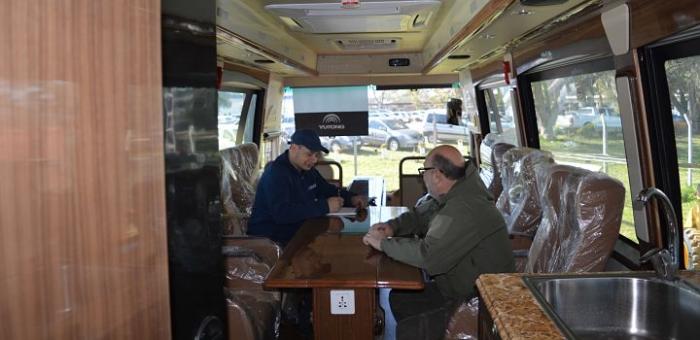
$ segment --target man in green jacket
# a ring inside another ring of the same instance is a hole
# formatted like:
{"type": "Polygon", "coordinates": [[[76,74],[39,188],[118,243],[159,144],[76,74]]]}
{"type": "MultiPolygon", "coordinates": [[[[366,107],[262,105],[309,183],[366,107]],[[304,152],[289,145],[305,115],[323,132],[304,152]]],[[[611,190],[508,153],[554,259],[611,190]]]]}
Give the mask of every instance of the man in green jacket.
{"type": "Polygon", "coordinates": [[[470,162],[465,163],[461,154],[455,147],[444,145],[435,148],[427,156],[423,167],[419,169],[431,197],[413,210],[387,222],[373,225],[363,239],[364,243],[384,252],[393,259],[424,269],[431,278],[423,291],[392,291],[390,298],[391,307],[397,322],[397,339],[442,339],[450,316],[460,303],[476,295],[475,280],[482,273],[515,272],[514,260],[504,219],[495,206],[494,200],[481,181],[475,165],[470,162]]]}

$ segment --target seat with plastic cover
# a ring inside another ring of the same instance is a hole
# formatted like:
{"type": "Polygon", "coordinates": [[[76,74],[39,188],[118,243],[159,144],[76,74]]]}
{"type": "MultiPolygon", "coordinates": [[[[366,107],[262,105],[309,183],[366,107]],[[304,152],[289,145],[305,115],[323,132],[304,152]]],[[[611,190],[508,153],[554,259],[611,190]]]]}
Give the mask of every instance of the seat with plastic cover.
{"type": "Polygon", "coordinates": [[[221,198],[223,203],[224,209],[223,223],[224,235],[246,235],[247,224],[252,212],[258,177],[258,148],[256,144],[251,143],[247,143],[220,151],[222,163],[221,170],[221,198]]]}
{"type": "Polygon", "coordinates": [[[227,314],[229,329],[229,339],[255,340],[277,338],[281,314],[281,299],[280,292],[263,290],[262,284],[267,274],[274,265],[281,254],[281,248],[270,240],[265,238],[251,237],[225,237],[222,252],[224,256],[225,276],[225,293],[227,305],[227,314]]]}
{"type": "Polygon", "coordinates": [[[613,249],[619,234],[625,199],[625,189],[621,182],[604,174],[564,165],[557,165],[550,168],[547,173],[548,181],[542,197],[543,217],[529,253],[525,271],[535,273],[579,272],[602,271],[613,249]]]}
{"type": "MultiPolygon", "coordinates": [[[[534,273],[587,272],[603,271],[619,234],[625,198],[625,189],[621,182],[604,174],[564,165],[554,165],[542,171],[539,177],[544,180],[541,193],[542,219],[529,253],[525,267],[525,272],[534,273]]],[[[446,339],[477,339],[478,299],[475,298],[460,305],[451,318],[445,335],[446,339]]]]}
{"type": "Polygon", "coordinates": [[[540,196],[537,175],[554,163],[551,153],[531,148],[514,147],[504,153],[501,172],[503,187],[503,191],[497,201],[497,206],[503,215],[510,235],[532,238],[536,231],[541,218],[540,196]]]}
{"type": "Polygon", "coordinates": [[[491,155],[492,165],[493,179],[487,188],[492,194],[496,202],[502,193],[503,189],[501,174],[501,169],[503,166],[503,155],[508,151],[515,147],[514,145],[506,143],[496,143],[492,148],[491,155]]]}
{"type": "Polygon", "coordinates": [[[481,161],[480,166],[480,176],[482,180],[492,194],[495,200],[497,201],[502,191],[502,184],[500,175],[502,164],[503,154],[516,146],[501,141],[502,137],[500,134],[492,133],[488,133],[485,137],[480,146],[480,157],[481,161]]]}

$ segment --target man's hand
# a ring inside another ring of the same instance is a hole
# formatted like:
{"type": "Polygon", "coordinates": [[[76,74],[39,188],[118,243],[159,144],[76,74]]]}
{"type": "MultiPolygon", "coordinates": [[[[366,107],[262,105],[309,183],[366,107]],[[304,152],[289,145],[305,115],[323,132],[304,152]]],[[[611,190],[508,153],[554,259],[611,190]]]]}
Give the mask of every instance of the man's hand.
{"type": "Polygon", "coordinates": [[[375,230],[370,229],[367,234],[363,237],[363,242],[364,244],[372,247],[377,250],[381,251],[381,241],[386,238],[383,233],[375,229],[375,230]]]}
{"type": "Polygon", "coordinates": [[[331,213],[338,212],[341,208],[343,204],[344,201],[342,197],[334,196],[327,198],[328,208],[329,212],[331,213]]]}
{"type": "Polygon", "coordinates": [[[369,231],[371,231],[375,230],[383,234],[384,237],[392,237],[394,234],[393,229],[391,225],[387,223],[376,223],[370,227],[369,231]]]}
{"type": "Polygon", "coordinates": [[[351,198],[351,205],[357,208],[358,208],[362,209],[367,207],[368,203],[368,197],[363,195],[356,195],[351,198]]]}

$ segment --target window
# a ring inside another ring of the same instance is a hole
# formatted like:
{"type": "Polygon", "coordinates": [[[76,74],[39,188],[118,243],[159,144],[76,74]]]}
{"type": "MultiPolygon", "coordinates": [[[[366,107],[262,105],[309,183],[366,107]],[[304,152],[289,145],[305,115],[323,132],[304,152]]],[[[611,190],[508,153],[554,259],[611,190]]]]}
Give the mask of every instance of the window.
{"type": "Polygon", "coordinates": [[[501,135],[500,141],[516,145],[520,145],[518,138],[511,91],[510,86],[502,86],[502,87],[483,89],[486,107],[488,114],[490,133],[497,133],[501,135]]]}
{"type": "MultiPolygon", "coordinates": [[[[466,155],[468,151],[469,134],[466,124],[457,126],[446,124],[447,102],[452,98],[461,98],[461,90],[451,88],[390,89],[382,90],[370,85],[367,90],[368,96],[369,136],[349,136],[321,137],[321,141],[331,152],[327,158],[340,162],[343,167],[343,184],[349,184],[355,176],[380,176],[384,178],[387,192],[399,189],[399,162],[404,157],[426,155],[436,144],[426,137],[433,132],[434,125],[431,119],[437,119],[438,137],[438,144],[446,143],[455,145],[466,155]],[[354,152],[354,142],[357,146],[356,158],[354,152]]],[[[283,131],[285,122],[291,122],[290,136],[293,131],[293,110],[284,110],[293,106],[293,95],[288,98],[285,93],[285,103],[283,103],[283,131]]],[[[416,163],[411,169],[417,169],[422,163],[416,163]]]]}
{"type": "Polygon", "coordinates": [[[552,152],[557,163],[571,165],[594,171],[603,172],[621,181],[625,187],[627,192],[620,234],[638,244],[634,224],[631,202],[629,198],[630,186],[615,84],[612,64],[596,63],[571,68],[568,74],[562,69],[551,73],[533,74],[531,85],[535,107],[541,149],[552,152]]]}
{"type": "Polygon", "coordinates": [[[246,94],[238,92],[229,92],[219,91],[218,102],[218,128],[219,150],[221,150],[235,146],[236,142],[237,132],[240,118],[243,107],[246,94]]]}
{"type": "Polygon", "coordinates": [[[261,92],[241,90],[242,91],[219,91],[218,100],[218,131],[219,151],[243,143],[256,142],[255,133],[256,112],[258,108],[258,100],[261,92]],[[242,140],[238,137],[242,132],[242,140]],[[241,119],[246,120],[241,123],[241,119]],[[240,128],[242,130],[239,134],[240,128]]]}
{"type": "Polygon", "coordinates": [[[664,65],[668,82],[671,109],[670,113],[675,133],[675,144],[677,152],[678,170],[681,192],[681,200],[685,245],[691,253],[686,253],[686,264],[689,269],[700,269],[700,264],[698,240],[700,242],[700,56],[682,58],[666,61],[664,65]]]}
{"type": "MultiPolygon", "coordinates": [[[[664,191],[672,201],[680,222],[678,231],[683,247],[683,261],[688,269],[700,269],[700,200],[697,194],[700,176],[700,31],[696,27],[643,50],[643,63],[647,117],[650,122],[650,136],[657,187],[664,191]]],[[[662,225],[660,233],[668,238],[667,229],[662,225]]]]}

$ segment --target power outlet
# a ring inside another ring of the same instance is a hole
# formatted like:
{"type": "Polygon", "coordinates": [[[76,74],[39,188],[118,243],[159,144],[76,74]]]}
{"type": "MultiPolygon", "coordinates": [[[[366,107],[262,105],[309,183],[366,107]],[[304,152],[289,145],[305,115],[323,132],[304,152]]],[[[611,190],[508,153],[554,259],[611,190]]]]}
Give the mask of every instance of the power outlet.
{"type": "Polygon", "coordinates": [[[355,314],[355,299],[354,290],[331,290],[330,294],[331,314],[336,315],[350,315],[355,314]]]}

